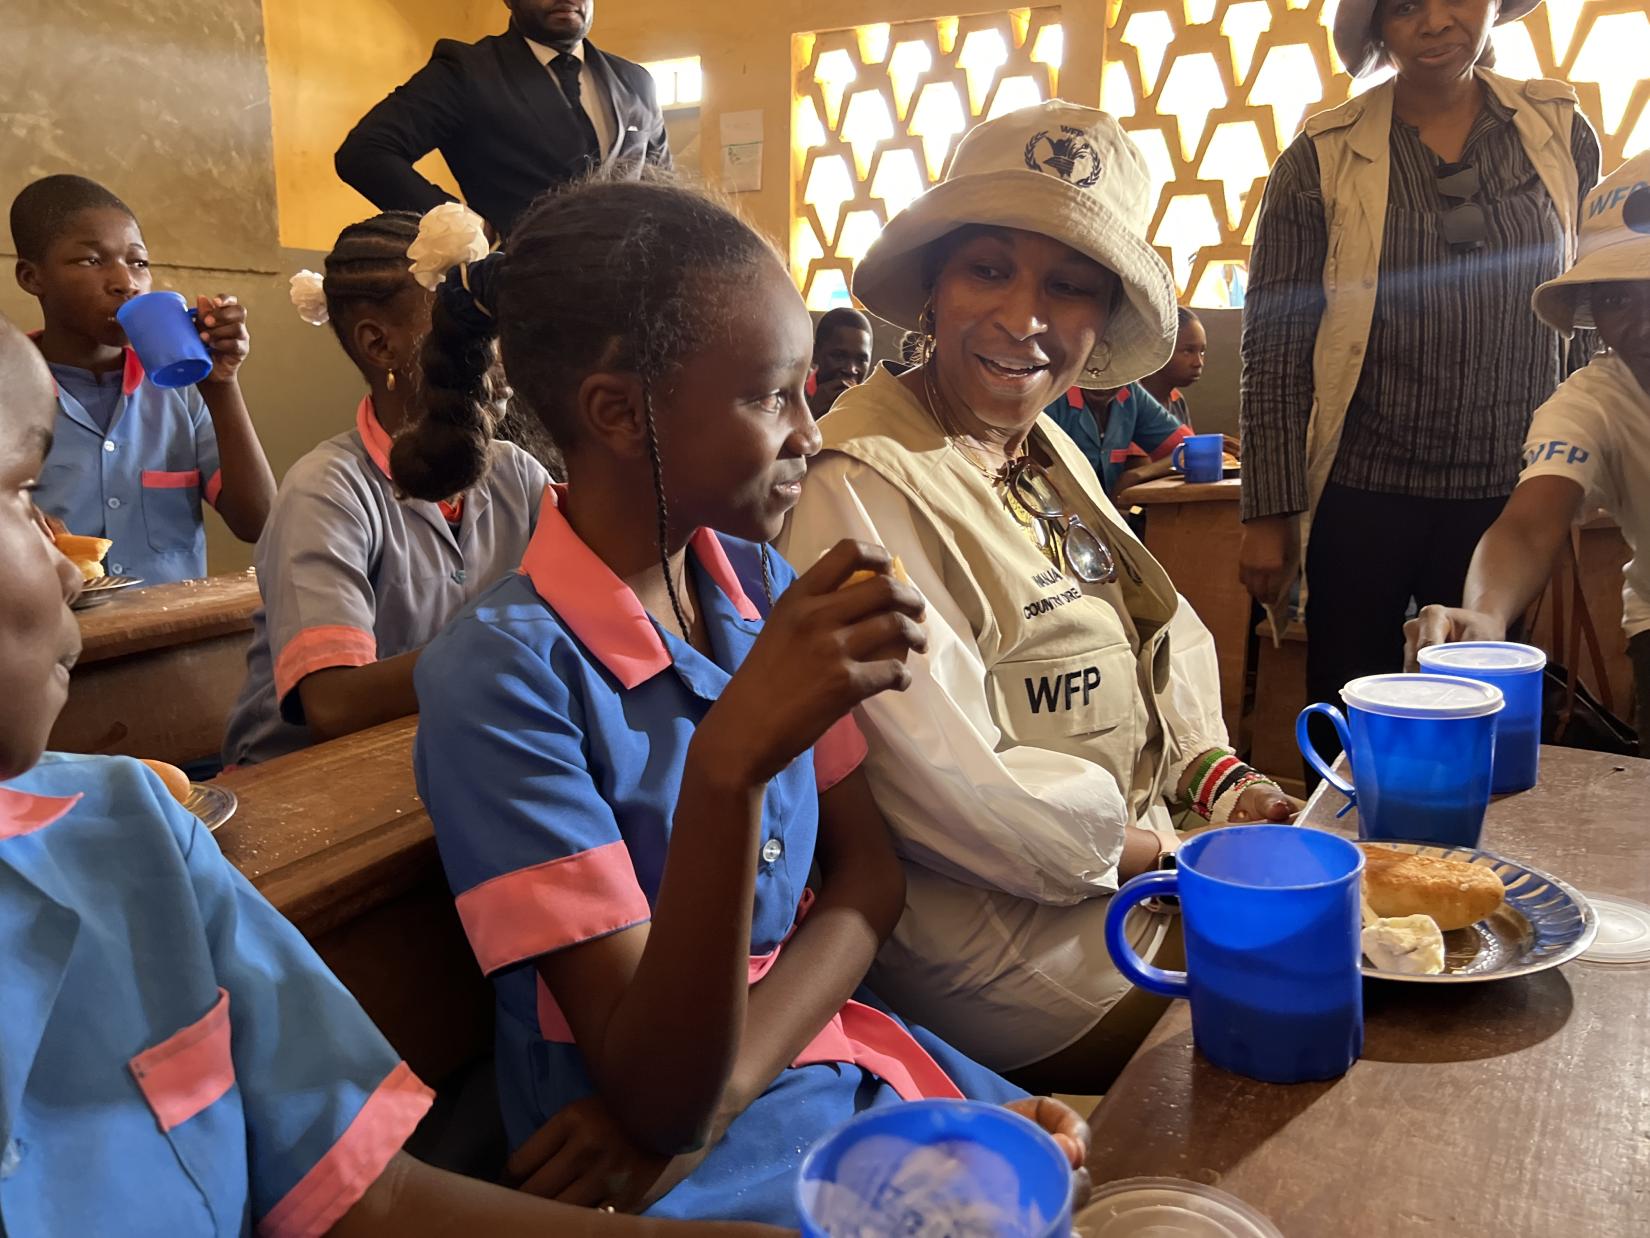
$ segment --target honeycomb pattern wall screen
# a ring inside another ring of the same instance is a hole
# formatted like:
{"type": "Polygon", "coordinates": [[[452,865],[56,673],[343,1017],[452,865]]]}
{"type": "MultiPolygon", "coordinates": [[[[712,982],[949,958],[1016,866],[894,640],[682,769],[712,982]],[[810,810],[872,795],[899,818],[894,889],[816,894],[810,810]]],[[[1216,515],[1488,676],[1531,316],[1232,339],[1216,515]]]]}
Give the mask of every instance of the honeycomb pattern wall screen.
{"type": "Polygon", "coordinates": [[[951,17],[795,35],[793,39],[793,224],[790,250],[793,273],[811,310],[848,304],[852,270],[889,218],[940,178],[959,139],[978,122],[1056,96],[1064,46],[1059,7],[1017,8],[983,16],[951,17]]]}
{"type": "MultiPolygon", "coordinates": [[[[1344,101],[1373,83],[1351,81],[1335,56],[1326,24],[1334,11],[1333,0],[1107,0],[1110,6],[1100,104],[1132,132],[1162,189],[1150,236],[1175,273],[1183,298],[1196,305],[1241,305],[1247,255],[1268,168],[1309,114],[1344,101]]],[[[1495,31],[1498,71],[1517,78],[1545,76],[1571,81],[1602,142],[1606,171],[1650,144],[1650,0],[1549,0],[1528,18],[1495,31]]]]}

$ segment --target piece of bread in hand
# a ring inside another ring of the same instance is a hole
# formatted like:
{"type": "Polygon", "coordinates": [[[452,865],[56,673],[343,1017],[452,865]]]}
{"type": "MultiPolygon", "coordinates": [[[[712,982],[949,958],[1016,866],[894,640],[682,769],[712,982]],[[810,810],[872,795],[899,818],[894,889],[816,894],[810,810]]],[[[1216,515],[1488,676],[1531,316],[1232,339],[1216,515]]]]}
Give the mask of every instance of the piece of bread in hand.
{"type": "MultiPolygon", "coordinates": [[[[863,569],[852,573],[838,588],[843,589],[875,578],[880,573],[863,569]]],[[[892,557],[889,567],[889,573],[894,579],[907,584],[911,583],[898,555],[892,557]]]]}
{"type": "Polygon", "coordinates": [[[1362,847],[1365,858],[1362,893],[1377,917],[1396,918],[1420,914],[1430,916],[1444,932],[1470,926],[1493,914],[1505,900],[1504,884],[1494,871],[1480,865],[1366,845],[1362,847]]]}

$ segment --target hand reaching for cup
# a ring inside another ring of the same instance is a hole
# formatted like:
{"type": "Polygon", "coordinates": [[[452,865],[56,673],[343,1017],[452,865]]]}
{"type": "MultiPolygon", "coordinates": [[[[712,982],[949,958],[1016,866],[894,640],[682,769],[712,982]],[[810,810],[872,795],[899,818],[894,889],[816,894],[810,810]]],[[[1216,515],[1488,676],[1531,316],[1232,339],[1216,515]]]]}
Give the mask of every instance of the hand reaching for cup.
{"type": "Polygon", "coordinates": [[[1405,670],[1412,673],[1419,670],[1418,656],[1421,649],[1436,645],[1466,641],[1505,641],[1506,625],[1496,617],[1484,612],[1430,605],[1421,610],[1418,616],[1405,624],[1405,670]]]}

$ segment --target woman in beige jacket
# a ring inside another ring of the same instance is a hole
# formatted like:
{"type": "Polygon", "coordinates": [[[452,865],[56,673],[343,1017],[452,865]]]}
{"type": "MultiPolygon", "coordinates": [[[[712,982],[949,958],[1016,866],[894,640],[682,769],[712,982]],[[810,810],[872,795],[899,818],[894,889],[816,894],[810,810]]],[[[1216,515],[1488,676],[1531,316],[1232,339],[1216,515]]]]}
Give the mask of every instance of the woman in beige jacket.
{"type": "MultiPolygon", "coordinates": [[[[780,545],[795,563],[806,564],[844,535],[881,543],[900,556],[927,603],[928,653],[911,661],[913,684],[858,711],[871,750],[865,769],[907,867],[907,909],[871,976],[878,995],[1017,1081],[1080,1091],[1103,1088],[1162,1009],[1156,999],[1133,993],[1112,967],[1102,939],[1107,903],[1119,882],[1159,864],[1174,842],[1170,806],[1216,822],[1287,818],[1295,805],[1226,747],[1212,640],[1158,565],[1129,532],[1082,453],[1040,410],[1073,385],[1117,387],[1156,371],[1171,355],[1176,326],[1172,279],[1143,236],[1153,193],[1141,156],[1109,115],[1053,101],[981,125],[962,142],[947,179],[890,222],[857,271],[854,292],[874,314],[925,335],[925,362],[897,379],[885,369],[845,395],[820,424],[824,442],[780,545]]],[[[1148,952],[1165,938],[1167,921],[1143,916],[1132,935],[1148,952]]]]}

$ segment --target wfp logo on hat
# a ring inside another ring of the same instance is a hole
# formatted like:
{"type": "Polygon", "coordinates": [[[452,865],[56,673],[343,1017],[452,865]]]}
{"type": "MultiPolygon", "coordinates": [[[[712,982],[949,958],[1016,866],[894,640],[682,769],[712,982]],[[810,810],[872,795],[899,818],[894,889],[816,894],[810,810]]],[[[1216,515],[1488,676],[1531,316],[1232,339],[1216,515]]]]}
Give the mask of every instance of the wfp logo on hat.
{"type": "Polygon", "coordinates": [[[1640,183],[1629,193],[1623,205],[1623,222],[1631,231],[1650,236],[1650,184],[1640,183]]]}
{"type": "Polygon", "coordinates": [[[1098,151],[1081,128],[1062,125],[1058,137],[1047,131],[1041,131],[1032,136],[1025,149],[1025,165],[1034,172],[1049,172],[1080,189],[1092,188],[1099,180],[1104,169],[1098,151]]]}

